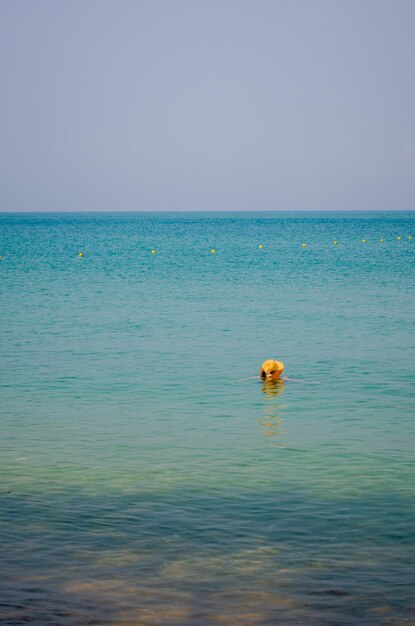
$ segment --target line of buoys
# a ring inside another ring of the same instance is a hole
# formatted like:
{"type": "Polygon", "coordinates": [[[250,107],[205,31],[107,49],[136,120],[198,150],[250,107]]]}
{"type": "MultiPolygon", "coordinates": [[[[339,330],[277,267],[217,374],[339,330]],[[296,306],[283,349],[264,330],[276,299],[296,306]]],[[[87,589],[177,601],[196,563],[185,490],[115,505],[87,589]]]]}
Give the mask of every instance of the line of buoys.
{"type": "MultiPolygon", "coordinates": [[[[384,243],[386,239],[382,238],[378,240],[380,243],[384,243]]],[[[362,244],[366,244],[367,242],[367,240],[366,239],[362,239],[361,242],[362,244]]],[[[337,246],[339,242],[336,240],[334,240],[333,243],[334,246],[337,246]]],[[[402,237],[401,236],[397,236],[396,238],[398,241],[402,240],[402,237]]],[[[301,247],[303,247],[303,248],[307,246],[307,244],[302,242],[301,247]]],[[[408,237],[409,240],[412,240],[414,236],[410,235],[408,237]]]]}
{"type": "MultiPolygon", "coordinates": [[[[80,250],[76,255],[80,258],[84,258],[84,253],[80,250]]],[[[331,245],[338,246],[339,244],[339,240],[334,240],[331,245]]],[[[305,242],[301,242],[301,248],[305,248],[309,245],[305,242]]],[[[151,255],[155,255],[157,251],[155,247],[151,249],[151,255]]],[[[260,250],[264,250],[264,245],[259,243],[258,248],[260,250]]],[[[213,248],[210,249],[210,254],[215,254],[217,250],[213,248]]],[[[378,242],[382,244],[386,242],[384,238],[380,238],[378,242]]],[[[369,242],[365,239],[361,239],[361,244],[366,244],[369,242]]],[[[403,237],[399,235],[396,238],[397,241],[401,241],[403,237]]],[[[413,240],[413,235],[407,235],[408,240],[413,240]]],[[[4,256],[0,255],[0,261],[4,260],[4,256]]]]}
{"type": "MultiPolygon", "coordinates": [[[[339,240],[335,240],[332,242],[334,246],[337,246],[339,244],[339,240]]],[[[365,239],[361,239],[361,243],[363,244],[367,244],[368,242],[369,241],[365,239]]],[[[381,244],[385,243],[385,240],[386,239],[382,238],[378,240],[381,244]]],[[[302,248],[306,248],[308,244],[306,243],[302,243],[301,246],[302,248]]],[[[401,236],[397,236],[396,238],[399,242],[402,238],[401,236]]],[[[410,235],[408,237],[409,240],[412,240],[414,236],[410,235]]],[[[261,248],[263,247],[261,246],[260,246],[261,248]]]]}
{"type": "MultiPolygon", "coordinates": [[[[77,254],[77,257],[82,258],[84,257],[84,253],[80,250],[77,254]]],[[[301,243],[301,248],[305,248],[309,245],[306,242],[301,243]]],[[[338,240],[334,240],[331,245],[338,246],[339,242],[338,240]]],[[[210,254],[216,254],[216,249],[215,248],[210,249],[210,254]]],[[[384,244],[386,239],[380,238],[378,243],[384,244]]],[[[155,255],[157,251],[154,247],[151,251],[151,255],[155,255]]],[[[262,243],[258,245],[259,250],[263,250],[264,246],[262,243]]],[[[401,241],[403,237],[399,235],[396,238],[397,241],[401,241]]],[[[361,243],[363,244],[367,244],[367,240],[362,238],[361,243]]],[[[413,235],[408,235],[407,238],[409,240],[413,240],[413,235]]],[[[2,255],[0,255],[0,261],[4,260],[5,257],[2,255]]]]}

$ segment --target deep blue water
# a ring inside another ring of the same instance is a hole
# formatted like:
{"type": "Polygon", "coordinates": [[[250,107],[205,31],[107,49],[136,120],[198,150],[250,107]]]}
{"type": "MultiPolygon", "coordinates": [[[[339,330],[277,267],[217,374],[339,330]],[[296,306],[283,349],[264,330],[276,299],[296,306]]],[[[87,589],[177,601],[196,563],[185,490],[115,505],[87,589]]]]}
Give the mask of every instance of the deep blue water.
{"type": "Polygon", "coordinates": [[[0,581],[0,622],[12,626],[30,623],[40,626],[142,626],[311,624],[315,625],[402,624],[414,623],[415,551],[414,291],[415,213],[332,213],[0,214],[1,365],[0,370],[0,543],[2,566],[0,581]],[[233,381],[257,375],[262,361],[272,357],[285,361],[287,376],[304,381],[265,386],[256,379],[233,381]]]}

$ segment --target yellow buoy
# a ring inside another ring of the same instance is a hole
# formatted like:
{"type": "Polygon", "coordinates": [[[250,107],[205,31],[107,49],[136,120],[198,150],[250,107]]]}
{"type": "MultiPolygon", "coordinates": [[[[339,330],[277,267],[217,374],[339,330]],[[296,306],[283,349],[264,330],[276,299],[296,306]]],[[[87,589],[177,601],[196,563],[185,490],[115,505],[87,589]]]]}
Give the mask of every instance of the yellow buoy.
{"type": "Polygon", "coordinates": [[[308,245],[306,243],[302,243],[302,247],[304,248],[308,245]]]}
{"type": "Polygon", "coordinates": [[[380,239],[380,243],[384,243],[384,239],[382,239],[384,238],[380,239]]]}
{"type": "Polygon", "coordinates": [[[212,254],[215,253],[215,249],[211,249],[211,251],[210,251],[212,254]]]}
{"type": "Polygon", "coordinates": [[[401,236],[399,236],[398,235],[397,240],[401,240],[401,236]]]}
{"type": "Polygon", "coordinates": [[[333,241],[333,245],[335,245],[336,246],[338,242],[337,241],[333,241]]]}
{"type": "Polygon", "coordinates": [[[259,245],[259,249],[262,249],[263,247],[263,245],[259,245]]]}
{"type": "Polygon", "coordinates": [[[409,234],[408,239],[413,239],[413,237],[414,236],[410,235],[409,234]]]}
{"type": "Polygon", "coordinates": [[[361,242],[365,244],[366,242],[366,240],[365,239],[360,240],[363,241],[361,242]]]}
{"type": "Polygon", "coordinates": [[[156,250],[154,249],[152,249],[151,253],[154,254],[156,253],[156,250]]]}
{"type": "Polygon", "coordinates": [[[78,255],[78,257],[82,257],[85,255],[81,252],[79,252],[78,255]]]}

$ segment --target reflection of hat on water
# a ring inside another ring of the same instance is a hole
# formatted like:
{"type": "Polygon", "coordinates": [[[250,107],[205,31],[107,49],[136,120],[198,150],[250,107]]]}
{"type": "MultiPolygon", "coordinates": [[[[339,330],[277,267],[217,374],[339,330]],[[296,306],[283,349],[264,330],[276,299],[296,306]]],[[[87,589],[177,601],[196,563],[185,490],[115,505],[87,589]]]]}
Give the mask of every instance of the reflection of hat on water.
{"type": "Polygon", "coordinates": [[[277,380],[281,375],[284,369],[284,363],[273,359],[269,359],[263,363],[260,369],[260,375],[261,379],[266,380],[277,380]]]}

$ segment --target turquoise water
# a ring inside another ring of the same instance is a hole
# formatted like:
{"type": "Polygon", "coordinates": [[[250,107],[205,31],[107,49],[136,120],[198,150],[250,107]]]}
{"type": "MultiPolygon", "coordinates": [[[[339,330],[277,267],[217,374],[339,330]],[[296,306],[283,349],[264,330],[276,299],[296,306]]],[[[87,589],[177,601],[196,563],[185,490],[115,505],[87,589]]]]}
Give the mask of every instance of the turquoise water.
{"type": "Polygon", "coordinates": [[[8,625],[81,626],[88,624],[141,626],[310,624],[314,625],[407,624],[414,620],[415,555],[414,418],[414,293],[415,213],[384,213],[0,214],[1,366],[0,475],[2,575],[0,579],[0,622],[8,625]],[[258,380],[232,381],[256,375],[262,362],[271,356],[285,361],[287,376],[305,381],[265,386],[258,380]]]}

